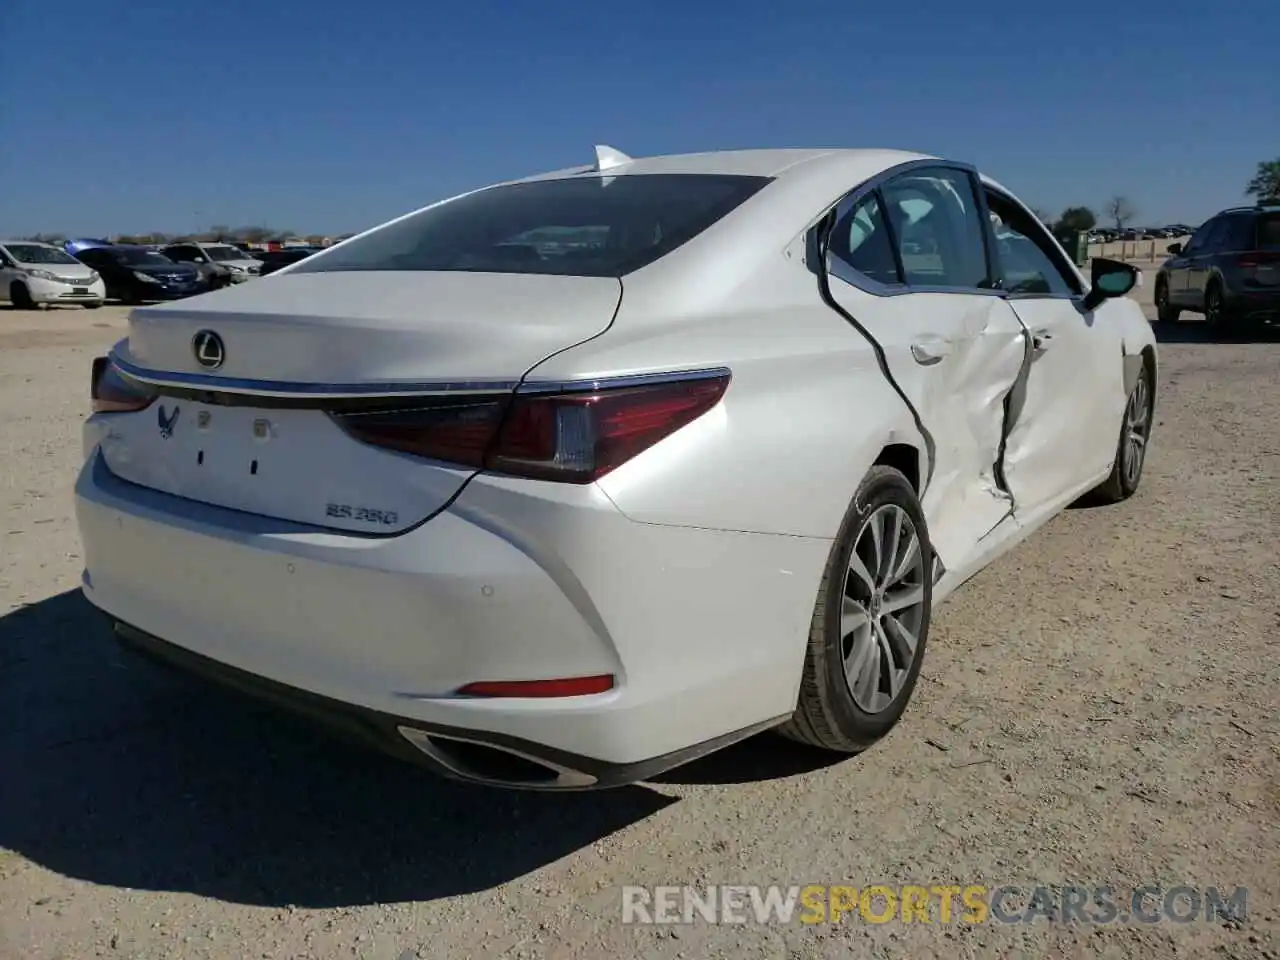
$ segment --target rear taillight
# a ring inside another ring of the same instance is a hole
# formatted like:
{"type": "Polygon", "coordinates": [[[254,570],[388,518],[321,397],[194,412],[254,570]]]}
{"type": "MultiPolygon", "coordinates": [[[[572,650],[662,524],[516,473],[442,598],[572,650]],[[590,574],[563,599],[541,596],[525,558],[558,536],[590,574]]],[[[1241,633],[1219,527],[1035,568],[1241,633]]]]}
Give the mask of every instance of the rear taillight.
{"type": "Polygon", "coordinates": [[[1255,268],[1265,265],[1280,264],[1280,251],[1253,251],[1240,255],[1237,266],[1244,268],[1255,268]]]}
{"type": "Polygon", "coordinates": [[[123,412],[132,412],[145,409],[154,401],[157,395],[153,389],[144,384],[125,378],[107,357],[101,356],[93,359],[91,375],[91,391],[92,409],[94,413],[123,412]]]}
{"type": "Polygon", "coordinates": [[[589,483],[603,476],[713,408],[725,392],[731,377],[727,374],[594,391],[493,397],[392,411],[335,414],[335,419],[352,437],[368,444],[443,461],[523,477],[573,483],[589,483]]]}

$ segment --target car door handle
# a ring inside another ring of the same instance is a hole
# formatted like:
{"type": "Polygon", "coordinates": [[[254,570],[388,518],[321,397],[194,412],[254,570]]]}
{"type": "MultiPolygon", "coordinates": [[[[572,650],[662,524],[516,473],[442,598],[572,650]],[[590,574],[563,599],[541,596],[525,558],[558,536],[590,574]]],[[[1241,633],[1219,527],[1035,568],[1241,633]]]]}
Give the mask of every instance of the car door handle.
{"type": "Polygon", "coordinates": [[[1032,332],[1032,344],[1034,349],[1038,352],[1042,352],[1047,349],[1052,344],[1053,336],[1052,332],[1047,329],[1039,329],[1032,332]]]}
{"type": "Polygon", "coordinates": [[[935,339],[911,343],[911,353],[916,362],[925,366],[935,365],[951,352],[953,345],[950,341],[935,339]]]}

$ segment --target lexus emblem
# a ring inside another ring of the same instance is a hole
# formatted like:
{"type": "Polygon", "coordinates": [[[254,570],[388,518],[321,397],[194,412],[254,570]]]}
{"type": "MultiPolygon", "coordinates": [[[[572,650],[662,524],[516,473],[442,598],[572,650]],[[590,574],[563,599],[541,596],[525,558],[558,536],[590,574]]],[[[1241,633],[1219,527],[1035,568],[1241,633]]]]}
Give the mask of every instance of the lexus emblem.
{"type": "Polygon", "coordinates": [[[225,359],[225,347],[220,335],[210,330],[201,330],[195,334],[192,340],[193,353],[198,364],[203,367],[211,370],[221,367],[225,359]]]}

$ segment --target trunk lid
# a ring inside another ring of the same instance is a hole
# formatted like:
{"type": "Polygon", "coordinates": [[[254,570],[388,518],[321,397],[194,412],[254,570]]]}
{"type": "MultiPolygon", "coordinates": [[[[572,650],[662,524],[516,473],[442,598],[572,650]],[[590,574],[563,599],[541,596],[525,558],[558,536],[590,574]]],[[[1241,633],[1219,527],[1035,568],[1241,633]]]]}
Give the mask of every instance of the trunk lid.
{"type": "Polygon", "coordinates": [[[421,521],[447,503],[476,470],[377,448],[354,440],[328,415],[329,396],[360,396],[362,404],[405,393],[424,394],[422,404],[480,402],[474,393],[510,393],[527,371],[549,355],[595,336],[611,323],[622,291],[618,279],[543,276],[538,274],[364,273],[280,275],[168,305],[138,309],[131,316],[128,340],[116,348],[116,357],[152,378],[213,393],[165,395],[140,413],[111,414],[100,445],[107,466],[124,480],[195,501],[294,522],[369,533],[395,533],[421,521]],[[199,364],[192,341],[202,331],[215,331],[224,344],[224,362],[214,370],[199,364]]]}

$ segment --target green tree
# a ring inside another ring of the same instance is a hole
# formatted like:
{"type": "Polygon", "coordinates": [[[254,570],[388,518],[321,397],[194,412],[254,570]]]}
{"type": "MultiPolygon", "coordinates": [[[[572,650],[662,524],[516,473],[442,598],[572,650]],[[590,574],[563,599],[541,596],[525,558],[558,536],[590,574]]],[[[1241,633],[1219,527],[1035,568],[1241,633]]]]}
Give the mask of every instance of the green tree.
{"type": "Polygon", "coordinates": [[[1083,206],[1078,206],[1065,209],[1054,227],[1056,231],[1074,231],[1087,232],[1093,229],[1097,223],[1096,215],[1090,208],[1083,206]]]}
{"type": "Polygon", "coordinates": [[[1259,201],[1280,201],[1280,158],[1275,160],[1258,162],[1256,173],[1246,186],[1245,195],[1257,197],[1259,201]]]}

